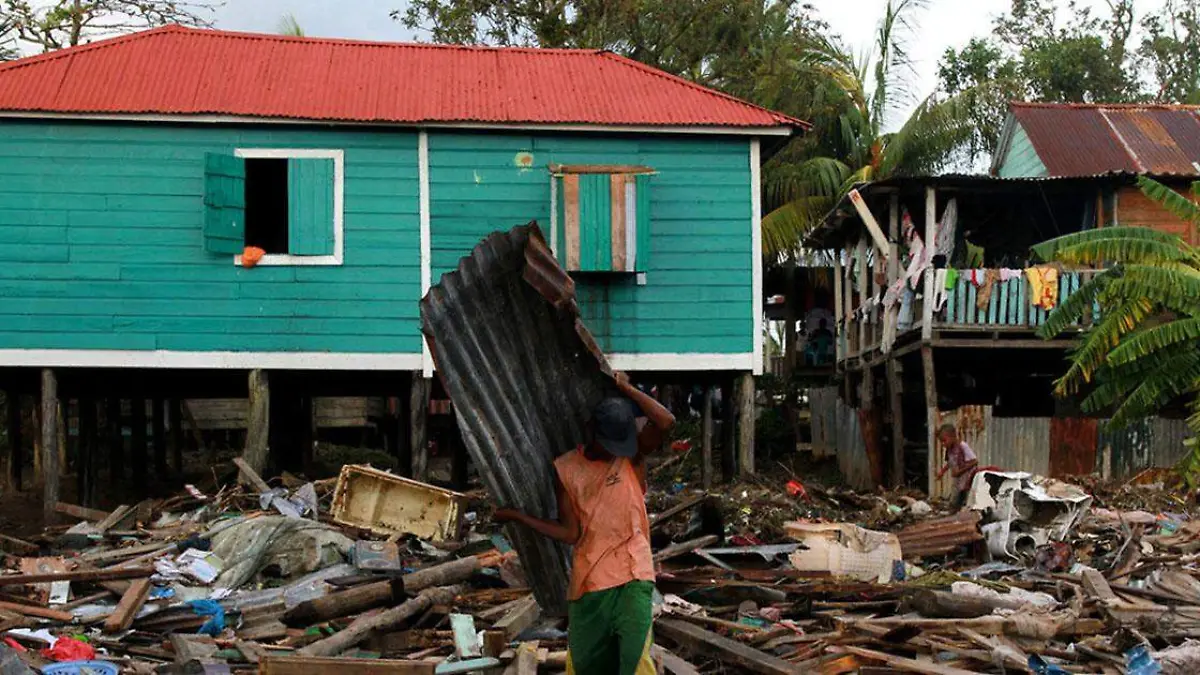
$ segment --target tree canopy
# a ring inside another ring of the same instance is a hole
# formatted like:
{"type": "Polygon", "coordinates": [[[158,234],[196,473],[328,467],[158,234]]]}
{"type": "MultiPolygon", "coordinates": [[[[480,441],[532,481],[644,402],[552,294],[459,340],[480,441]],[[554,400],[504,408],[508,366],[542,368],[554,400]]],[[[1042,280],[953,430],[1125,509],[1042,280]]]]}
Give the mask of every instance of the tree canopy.
{"type": "Polygon", "coordinates": [[[102,38],[173,23],[194,26],[210,26],[215,9],[220,3],[214,0],[55,0],[51,2],[31,2],[27,0],[0,0],[0,58],[15,58],[18,54],[18,44],[23,43],[41,51],[50,51],[102,38]]]}

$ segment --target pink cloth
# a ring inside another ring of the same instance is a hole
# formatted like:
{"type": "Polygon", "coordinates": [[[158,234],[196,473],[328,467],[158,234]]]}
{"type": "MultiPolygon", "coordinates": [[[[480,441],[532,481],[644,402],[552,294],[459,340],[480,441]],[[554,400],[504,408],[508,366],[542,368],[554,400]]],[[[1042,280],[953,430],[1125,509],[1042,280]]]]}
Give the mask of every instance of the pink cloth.
{"type": "MultiPolygon", "coordinates": [[[[973,461],[978,461],[977,456],[967,443],[961,441],[947,451],[947,458],[952,474],[958,471],[963,467],[973,461]]],[[[964,491],[969,488],[974,472],[968,472],[954,479],[956,490],[960,491],[964,491]]]]}

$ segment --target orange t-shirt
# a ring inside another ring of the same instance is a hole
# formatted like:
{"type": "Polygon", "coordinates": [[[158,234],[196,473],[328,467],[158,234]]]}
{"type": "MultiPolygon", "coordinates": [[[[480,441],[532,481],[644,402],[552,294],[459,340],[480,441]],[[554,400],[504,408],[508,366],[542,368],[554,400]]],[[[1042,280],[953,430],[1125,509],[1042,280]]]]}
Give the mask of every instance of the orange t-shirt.
{"type": "Polygon", "coordinates": [[[614,458],[608,461],[594,461],[587,459],[581,447],[556,459],[555,464],[556,471],[580,523],[581,535],[575,546],[568,600],[576,600],[586,593],[617,587],[636,580],[654,581],[655,577],[649,534],[649,523],[644,500],[645,491],[632,461],[627,458],[614,458]]]}

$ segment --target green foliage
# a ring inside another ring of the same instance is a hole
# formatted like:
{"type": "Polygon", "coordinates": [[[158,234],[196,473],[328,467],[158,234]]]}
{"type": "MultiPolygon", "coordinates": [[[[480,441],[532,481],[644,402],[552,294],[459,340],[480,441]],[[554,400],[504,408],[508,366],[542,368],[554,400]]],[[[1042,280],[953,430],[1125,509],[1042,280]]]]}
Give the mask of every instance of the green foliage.
{"type": "Polygon", "coordinates": [[[87,41],[131,32],[151,27],[172,24],[199,26],[211,26],[215,10],[221,3],[215,0],[90,0],[83,2],[72,0],[53,0],[49,2],[32,2],[28,0],[0,0],[0,45],[4,45],[5,27],[12,39],[31,44],[45,51],[77,45],[87,41]]]}
{"type": "Polygon", "coordinates": [[[281,17],[277,31],[281,35],[296,37],[305,37],[305,31],[293,14],[289,13],[281,17]]]}
{"type": "MultiPolygon", "coordinates": [[[[1187,423],[1200,436],[1200,260],[1200,250],[1176,236],[1150,229],[1121,227],[1086,231],[1059,238],[1035,247],[1035,253],[1044,259],[1093,266],[1107,266],[1052,313],[1040,334],[1049,338],[1073,328],[1095,304],[1099,306],[1102,318],[1084,332],[1080,346],[1072,352],[1069,370],[1056,384],[1057,394],[1068,395],[1089,389],[1083,404],[1084,411],[1100,413],[1111,410],[1111,426],[1120,427],[1155,413],[1176,399],[1191,399],[1192,413],[1187,423]]],[[[1140,179],[1142,192],[1188,222],[1200,224],[1200,210],[1183,196],[1152,179],[1140,179]]],[[[1193,443],[1179,468],[1193,488],[1200,480],[1200,445],[1193,443]]],[[[1200,193],[1199,183],[1193,185],[1193,193],[1200,193]]]]}

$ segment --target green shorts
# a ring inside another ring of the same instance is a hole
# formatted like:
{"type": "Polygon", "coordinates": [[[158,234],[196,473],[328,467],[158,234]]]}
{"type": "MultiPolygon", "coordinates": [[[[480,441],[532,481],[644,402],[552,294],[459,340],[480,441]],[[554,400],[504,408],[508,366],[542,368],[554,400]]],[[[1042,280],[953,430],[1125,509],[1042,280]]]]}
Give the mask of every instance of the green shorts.
{"type": "Polygon", "coordinates": [[[569,625],[567,675],[651,675],[656,671],[649,655],[652,642],[652,599],[654,584],[648,581],[633,581],[621,586],[585,594],[579,599],[569,603],[568,613],[569,625]]]}

